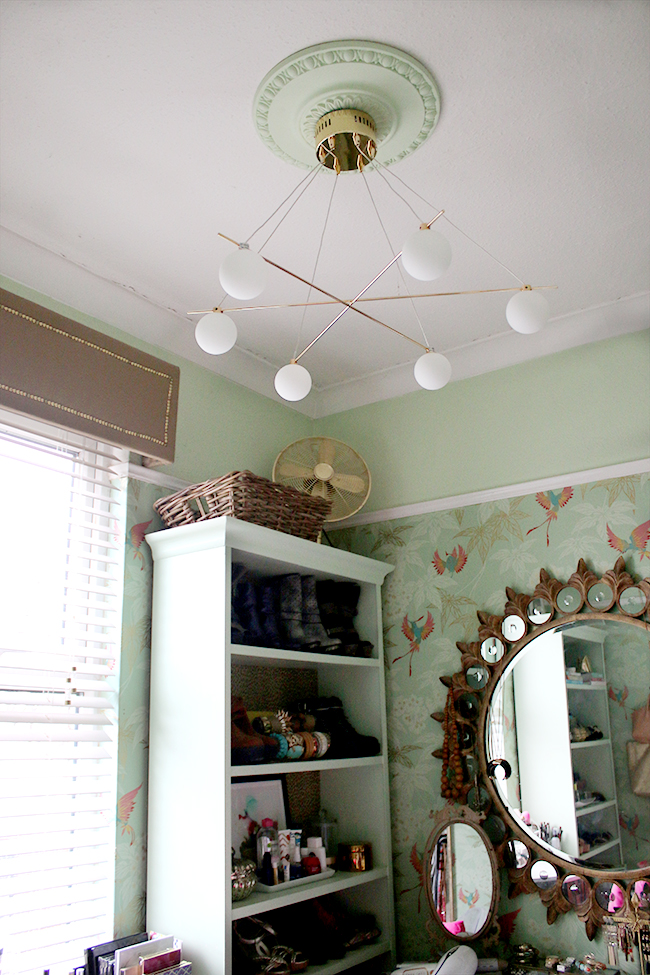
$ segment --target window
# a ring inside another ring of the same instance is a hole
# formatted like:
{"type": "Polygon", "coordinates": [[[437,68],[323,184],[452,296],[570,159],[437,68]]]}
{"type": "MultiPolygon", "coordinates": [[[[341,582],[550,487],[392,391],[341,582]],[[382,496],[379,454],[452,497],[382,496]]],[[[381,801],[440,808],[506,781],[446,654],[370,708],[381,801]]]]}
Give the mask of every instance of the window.
{"type": "Polygon", "coordinates": [[[118,686],[125,498],[111,466],[127,459],[124,451],[11,414],[0,414],[0,500],[2,548],[0,567],[0,781],[0,947],[5,948],[1,966],[5,975],[49,972],[64,975],[83,962],[84,948],[113,938],[118,686]]]}

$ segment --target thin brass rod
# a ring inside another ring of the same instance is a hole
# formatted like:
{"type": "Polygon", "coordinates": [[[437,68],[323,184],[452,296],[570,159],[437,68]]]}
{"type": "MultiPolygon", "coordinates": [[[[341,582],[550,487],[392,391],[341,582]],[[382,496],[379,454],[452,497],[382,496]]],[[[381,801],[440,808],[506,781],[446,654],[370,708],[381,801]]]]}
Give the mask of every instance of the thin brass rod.
{"type": "Polygon", "coordinates": [[[372,316],[358,308],[350,302],[341,299],[336,296],[272,261],[269,258],[263,257],[266,262],[303,283],[309,285],[315,290],[333,299],[337,303],[342,304],[364,317],[392,331],[415,344],[426,351],[428,351],[426,347],[409,336],[395,329],[373,316],[372,316]]]}
{"type": "MultiPolygon", "coordinates": [[[[399,300],[407,300],[411,298],[428,298],[448,296],[456,296],[495,293],[506,293],[523,290],[517,286],[512,288],[482,289],[463,291],[397,295],[359,298],[357,303],[399,300]]],[[[271,304],[254,306],[250,305],[239,306],[223,309],[227,313],[242,311],[253,311],[307,307],[326,306],[340,303],[338,299],[337,300],[271,304]]],[[[187,315],[201,315],[209,313],[215,309],[205,309],[207,310],[187,311],[187,315]]],[[[558,289],[556,285],[548,286],[532,286],[530,290],[558,289]]]]}
{"type": "Polygon", "coordinates": [[[444,210],[440,210],[436,216],[426,225],[430,229],[433,224],[434,223],[443,215],[445,211],[444,210]]]}
{"type": "MultiPolygon", "coordinates": [[[[338,322],[353,304],[359,300],[362,296],[401,256],[401,250],[362,290],[352,301],[347,307],[343,308],[335,318],[317,335],[295,359],[296,363],[334,324],[338,322]]],[[[426,348],[424,345],[420,347],[426,348]]]]}

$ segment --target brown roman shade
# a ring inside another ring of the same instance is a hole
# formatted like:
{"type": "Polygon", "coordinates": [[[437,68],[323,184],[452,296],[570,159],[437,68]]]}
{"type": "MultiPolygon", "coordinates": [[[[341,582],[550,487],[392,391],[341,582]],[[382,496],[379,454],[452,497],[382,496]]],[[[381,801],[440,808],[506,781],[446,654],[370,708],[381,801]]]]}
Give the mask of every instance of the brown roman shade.
{"type": "Polygon", "coordinates": [[[128,449],[162,463],[171,463],[174,459],[176,424],[180,372],[179,368],[0,288],[0,405],[17,412],[29,415],[128,449]]]}

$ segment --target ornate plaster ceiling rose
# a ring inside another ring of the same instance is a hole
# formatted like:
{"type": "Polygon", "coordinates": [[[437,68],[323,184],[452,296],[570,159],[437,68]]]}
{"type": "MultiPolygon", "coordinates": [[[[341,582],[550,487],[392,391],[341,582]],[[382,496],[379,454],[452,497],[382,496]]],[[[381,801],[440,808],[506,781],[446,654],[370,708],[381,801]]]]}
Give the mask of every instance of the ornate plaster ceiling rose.
{"type": "Polygon", "coordinates": [[[317,161],[315,143],[316,126],[323,116],[342,109],[355,109],[367,113],[374,123],[378,160],[385,166],[403,159],[423,144],[435,127],[440,113],[440,94],[432,74],[415,58],[391,46],[371,41],[344,40],[321,43],[301,50],[280,62],[267,74],[258,87],[253,104],[254,123],[262,139],[269,149],[285,161],[303,168],[312,168],[317,161]]]}

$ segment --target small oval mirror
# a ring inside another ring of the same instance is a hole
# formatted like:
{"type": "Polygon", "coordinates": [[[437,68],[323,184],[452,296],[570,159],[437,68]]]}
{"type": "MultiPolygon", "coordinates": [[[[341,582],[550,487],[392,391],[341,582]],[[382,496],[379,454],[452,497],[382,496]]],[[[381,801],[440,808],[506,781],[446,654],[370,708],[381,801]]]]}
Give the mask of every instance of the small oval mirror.
{"type": "Polygon", "coordinates": [[[625,894],[622,888],[616,883],[609,881],[601,881],[595,888],[595,898],[600,907],[605,911],[611,914],[615,913],[625,907],[625,894]]]}
{"type": "Polygon", "coordinates": [[[490,663],[494,663],[500,660],[503,656],[505,652],[505,648],[502,641],[495,637],[488,637],[482,642],[480,650],[482,658],[490,663]]]}
{"type": "Polygon", "coordinates": [[[512,643],[522,638],[526,632],[526,625],[523,619],[515,613],[504,618],[501,628],[501,631],[505,639],[512,643]]]}
{"type": "Polygon", "coordinates": [[[473,940],[481,936],[491,922],[497,907],[499,892],[498,867],[493,849],[483,830],[473,823],[453,820],[445,823],[429,837],[425,854],[426,894],[433,917],[447,935],[462,940],[473,940]]]}
{"type": "Polygon", "coordinates": [[[527,609],[527,614],[529,621],[535,624],[540,625],[547,622],[551,619],[553,612],[553,608],[550,602],[546,599],[542,597],[535,597],[529,603],[527,609]]]}
{"type": "Polygon", "coordinates": [[[536,861],[531,868],[531,878],[538,888],[544,890],[552,888],[558,880],[558,874],[554,865],[546,861],[536,861]]]}
{"type": "Polygon", "coordinates": [[[569,903],[577,907],[584,905],[589,900],[591,889],[587,880],[583,877],[575,875],[570,875],[564,878],[562,885],[562,893],[569,903]]]}

